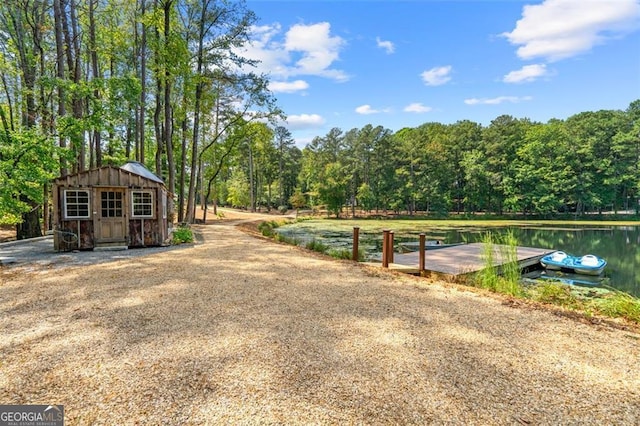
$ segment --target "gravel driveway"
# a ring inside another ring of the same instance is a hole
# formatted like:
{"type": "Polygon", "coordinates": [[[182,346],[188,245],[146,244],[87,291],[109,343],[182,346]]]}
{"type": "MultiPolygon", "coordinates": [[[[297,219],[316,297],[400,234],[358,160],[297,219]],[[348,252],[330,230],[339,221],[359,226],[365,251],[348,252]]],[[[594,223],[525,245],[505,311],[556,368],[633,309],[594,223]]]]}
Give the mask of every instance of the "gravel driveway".
{"type": "Polygon", "coordinates": [[[67,424],[160,424],[164,425],[243,424],[592,424],[636,425],[640,423],[640,335],[635,332],[579,322],[545,310],[506,303],[499,298],[344,263],[246,235],[227,222],[199,227],[204,241],[193,246],[94,265],[36,269],[0,268],[0,403],[64,404],[67,424]]]}
{"type": "Polygon", "coordinates": [[[0,243],[0,263],[13,268],[18,267],[30,272],[44,268],[63,268],[71,266],[92,265],[154,254],[184,248],[184,246],[176,246],[137,248],[122,250],[98,250],[59,252],[54,250],[52,235],[33,239],[0,243]]]}

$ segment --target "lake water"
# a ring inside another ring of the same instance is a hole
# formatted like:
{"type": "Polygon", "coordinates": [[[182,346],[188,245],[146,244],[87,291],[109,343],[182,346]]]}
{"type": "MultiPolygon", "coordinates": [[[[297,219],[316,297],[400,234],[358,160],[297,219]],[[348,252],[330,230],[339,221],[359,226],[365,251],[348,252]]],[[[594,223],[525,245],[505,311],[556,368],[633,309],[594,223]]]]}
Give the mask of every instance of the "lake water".
{"type": "MultiPolygon", "coordinates": [[[[439,240],[444,243],[471,242],[481,242],[487,231],[499,236],[511,230],[520,246],[535,247],[561,251],[578,256],[589,254],[594,254],[607,260],[608,264],[602,276],[597,280],[586,278],[590,285],[607,285],[626,292],[640,298],[640,226],[548,226],[543,227],[531,226],[505,227],[429,227],[413,231],[395,233],[395,242],[417,241],[420,233],[425,233],[428,240],[439,240]]],[[[331,221],[326,221],[326,228],[306,225],[302,222],[279,228],[278,232],[304,242],[314,238],[334,248],[351,248],[352,240],[352,227],[343,225],[332,226],[331,221]]],[[[369,231],[361,227],[360,245],[368,256],[373,256],[381,251],[381,233],[379,229],[369,231]]]]}

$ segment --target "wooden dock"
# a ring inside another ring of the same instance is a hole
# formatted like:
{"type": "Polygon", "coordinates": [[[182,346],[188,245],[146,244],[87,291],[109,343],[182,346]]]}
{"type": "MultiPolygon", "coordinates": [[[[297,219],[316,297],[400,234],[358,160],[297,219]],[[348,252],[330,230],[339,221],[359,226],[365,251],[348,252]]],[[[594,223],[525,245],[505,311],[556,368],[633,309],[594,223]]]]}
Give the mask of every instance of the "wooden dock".
{"type": "MultiPolygon", "coordinates": [[[[456,280],[465,275],[480,271],[487,265],[483,253],[486,245],[482,243],[473,243],[433,250],[425,250],[425,275],[439,276],[456,280]]],[[[389,265],[389,269],[411,274],[420,274],[419,267],[419,251],[402,254],[394,253],[394,259],[389,265]]],[[[517,260],[520,268],[524,268],[536,265],[544,255],[551,253],[554,250],[526,247],[516,247],[517,260]]],[[[494,245],[494,267],[500,267],[504,262],[500,253],[512,249],[506,246],[494,245]]],[[[376,266],[381,266],[381,263],[375,263],[376,266]]]]}

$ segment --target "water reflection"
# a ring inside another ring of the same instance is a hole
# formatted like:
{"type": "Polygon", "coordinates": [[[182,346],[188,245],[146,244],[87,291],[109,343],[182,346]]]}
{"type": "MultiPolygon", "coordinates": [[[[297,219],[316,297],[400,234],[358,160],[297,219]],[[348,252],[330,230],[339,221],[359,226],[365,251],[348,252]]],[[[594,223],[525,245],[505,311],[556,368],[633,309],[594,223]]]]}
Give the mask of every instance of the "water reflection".
{"type": "MultiPolygon", "coordinates": [[[[563,251],[576,256],[593,254],[606,259],[608,264],[603,274],[606,284],[640,298],[640,226],[608,226],[604,227],[584,226],[525,226],[519,227],[486,228],[482,227],[430,228],[396,234],[395,238],[396,242],[417,240],[420,233],[426,233],[429,240],[439,240],[445,243],[468,242],[481,242],[484,235],[489,232],[501,235],[509,231],[513,232],[520,246],[535,247],[563,251]]],[[[340,229],[321,229],[316,226],[309,228],[300,227],[295,224],[279,229],[284,234],[293,235],[302,242],[316,238],[330,246],[337,248],[351,247],[351,230],[347,227],[340,229]]],[[[379,231],[371,232],[361,229],[360,245],[370,257],[381,250],[381,235],[379,231]]]]}

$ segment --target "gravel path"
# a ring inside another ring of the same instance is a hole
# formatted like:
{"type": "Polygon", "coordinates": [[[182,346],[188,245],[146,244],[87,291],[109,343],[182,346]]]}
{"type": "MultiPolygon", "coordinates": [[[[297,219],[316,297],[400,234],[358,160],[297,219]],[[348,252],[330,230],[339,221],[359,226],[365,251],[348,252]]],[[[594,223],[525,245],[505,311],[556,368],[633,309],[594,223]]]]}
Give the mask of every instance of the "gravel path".
{"type": "Polygon", "coordinates": [[[67,424],[133,424],[192,425],[213,424],[599,424],[636,425],[640,423],[640,335],[630,331],[582,323],[544,310],[510,306],[497,298],[368,269],[348,262],[334,261],[244,234],[230,223],[199,226],[205,242],[187,248],[89,266],[34,270],[0,268],[0,403],[64,404],[67,424]]]}

